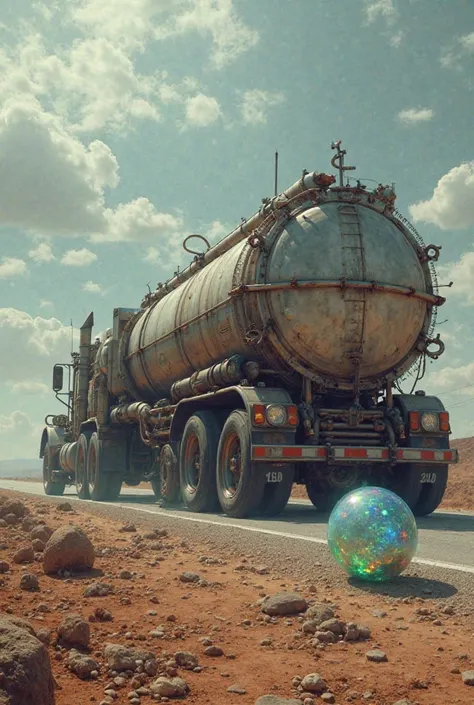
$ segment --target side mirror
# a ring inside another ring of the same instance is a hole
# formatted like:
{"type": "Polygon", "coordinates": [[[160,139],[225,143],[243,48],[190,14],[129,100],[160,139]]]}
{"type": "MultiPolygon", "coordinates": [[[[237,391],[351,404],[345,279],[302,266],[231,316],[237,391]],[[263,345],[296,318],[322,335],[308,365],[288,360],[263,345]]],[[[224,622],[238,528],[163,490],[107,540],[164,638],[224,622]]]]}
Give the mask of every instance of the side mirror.
{"type": "Polygon", "coordinates": [[[63,367],[59,365],[55,365],[53,369],[53,392],[60,392],[63,388],[63,376],[64,372],[63,367]]]}

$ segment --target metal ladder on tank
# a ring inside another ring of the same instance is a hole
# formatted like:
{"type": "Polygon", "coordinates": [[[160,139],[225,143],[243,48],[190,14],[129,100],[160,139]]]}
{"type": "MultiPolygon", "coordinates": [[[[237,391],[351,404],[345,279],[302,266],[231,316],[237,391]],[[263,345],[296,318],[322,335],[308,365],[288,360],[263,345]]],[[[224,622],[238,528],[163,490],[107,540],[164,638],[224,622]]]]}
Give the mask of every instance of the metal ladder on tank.
{"type": "MultiPolygon", "coordinates": [[[[357,207],[349,204],[343,204],[338,209],[341,237],[342,267],[342,276],[347,280],[354,280],[365,281],[366,275],[364,242],[357,207]]],[[[345,304],[344,343],[345,355],[353,359],[356,369],[363,352],[366,311],[366,292],[353,289],[342,290],[342,296],[345,304]]]]}

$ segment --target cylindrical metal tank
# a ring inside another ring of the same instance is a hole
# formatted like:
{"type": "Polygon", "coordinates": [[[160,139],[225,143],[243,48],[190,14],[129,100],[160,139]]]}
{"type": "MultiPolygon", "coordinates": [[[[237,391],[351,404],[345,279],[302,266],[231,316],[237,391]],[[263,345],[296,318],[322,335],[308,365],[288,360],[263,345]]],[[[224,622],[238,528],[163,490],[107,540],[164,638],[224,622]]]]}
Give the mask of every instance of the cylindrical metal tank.
{"type": "Polygon", "coordinates": [[[440,302],[434,293],[427,259],[411,233],[386,209],[386,205],[366,192],[355,193],[354,189],[334,188],[309,200],[303,197],[285,216],[276,218],[258,243],[239,242],[139,315],[122,349],[124,363],[140,397],[151,401],[167,396],[173,383],[235,354],[260,362],[262,367],[276,370],[289,379],[302,375],[311,379],[323,389],[352,389],[356,378],[359,389],[378,389],[391,377],[398,378],[417,360],[429,330],[433,306],[440,302]]]}

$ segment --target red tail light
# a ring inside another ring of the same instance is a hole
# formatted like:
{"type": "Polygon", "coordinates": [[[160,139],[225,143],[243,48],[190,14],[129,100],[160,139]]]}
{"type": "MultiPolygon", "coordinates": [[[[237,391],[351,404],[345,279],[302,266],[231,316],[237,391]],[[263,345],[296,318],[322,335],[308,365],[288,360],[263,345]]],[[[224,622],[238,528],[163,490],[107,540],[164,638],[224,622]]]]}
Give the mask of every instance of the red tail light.
{"type": "Polygon", "coordinates": [[[447,412],[440,412],[439,416],[440,426],[440,430],[444,432],[449,432],[450,430],[449,413],[447,412]]]}
{"type": "Polygon", "coordinates": [[[419,431],[420,429],[420,415],[418,411],[412,411],[410,412],[409,413],[409,420],[410,430],[413,431],[419,431]]]}

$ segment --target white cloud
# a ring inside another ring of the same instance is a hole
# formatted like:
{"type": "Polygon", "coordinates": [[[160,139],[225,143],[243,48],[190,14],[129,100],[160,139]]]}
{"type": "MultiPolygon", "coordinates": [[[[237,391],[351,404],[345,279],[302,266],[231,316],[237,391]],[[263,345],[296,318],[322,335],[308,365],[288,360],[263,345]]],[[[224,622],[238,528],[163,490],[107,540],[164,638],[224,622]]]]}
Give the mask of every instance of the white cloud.
{"type": "Polygon", "coordinates": [[[26,380],[21,382],[9,383],[12,392],[20,394],[45,394],[50,392],[50,387],[44,383],[32,380],[26,380]]]}
{"type": "MultiPolygon", "coordinates": [[[[86,147],[69,132],[61,119],[43,111],[37,102],[31,99],[24,102],[9,100],[0,113],[0,225],[16,226],[28,232],[51,235],[87,235],[91,241],[117,241],[153,238],[175,232],[180,225],[178,216],[160,212],[145,198],[139,198],[129,203],[121,204],[115,209],[106,208],[104,192],[106,187],[115,188],[118,183],[118,163],[110,148],[100,140],[94,140],[86,147]],[[35,178],[38,173],[43,174],[41,179],[35,178]]],[[[42,249],[44,255],[48,250],[42,249]]]]}
{"type": "Polygon", "coordinates": [[[210,34],[212,41],[212,51],[211,56],[214,66],[219,69],[233,62],[242,54],[255,47],[259,40],[259,34],[257,30],[249,27],[239,18],[234,9],[232,0],[193,0],[193,8],[177,16],[175,23],[175,32],[180,33],[186,33],[190,31],[197,31],[204,35],[210,34]]]}
{"type": "Polygon", "coordinates": [[[415,109],[411,108],[409,109],[405,109],[399,112],[397,117],[399,121],[405,124],[410,125],[417,124],[429,121],[433,119],[435,113],[432,109],[424,108],[415,109]]]}
{"type": "Polygon", "coordinates": [[[69,266],[74,266],[78,267],[87,266],[93,262],[97,260],[97,255],[86,248],[83,248],[79,250],[70,250],[65,253],[61,259],[61,264],[69,266]]]}
{"type": "Polygon", "coordinates": [[[201,93],[186,100],[186,119],[188,124],[195,127],[206,127],[216,122],[222,114],[218,101],[213,97],[201,93]]]}
{"type": "Polygon", "coordinates": [[[85,283],[83,284],[81,288],[85,291],[89,293],[99,294],[103,294],[104,293],[102,288],[100,285],[89,280],[85,283]]]}
{"type": "Polygon", "coordinates": [[[99,231],[106,226],[103,203],[104,199],[103,191],[106,186],[114,187],[118,184],[117,162],[109,147],[100,141],[92,141],[87,148],[68,132],[59,118],[43,111],[38,103],[32,99],[23,101],[7,100],[0,113],[0,224],[14,226],[37,233],[74,235],[92,230],[99,231]]]}
{"type": "Polygon", "coordinates": [[[474,53],[474,32],[472,32],[468,34],[460,37],[459,41],[462,47],[466,52],[470,53],[474,53]]]}
{"type": "Polygon", "coordinates": [[[368,23],[374,23],[378,18],[383,18],[389,26],[394,23],[398,16],[393,0],[366,0],[365,13],[368,23]]]}
{"type": "Polygon", "coordinates": [[[8,257],[3,257],[0,263],[0,279],[13,278],[11,277],[21,276],[25,275],[28,271],[26,263],[23,259],[8,257]]]}
{"type": "MultiPolygon", "coordinates": [[[[180,234],[177,234],[172,238],[159,246],[152,246],[148,248],[143,259],[149,264],[169,264],[173,266],[186,266],[190,261],[191,255],[185,251],[182,245],[185,238],[192,233],[184,232],[180,234]]],[[[218,220],[214,220],[200,234],[208,241],[211,246],[217,242],[234,229],[218,220]]],[[[193,238],[186,243],[188,248],[197,252],[206,252],[206,244],[197,238],[193,238]]],[[[169,276],[172,276],[173,272],[169,272],[169,276]]]]}
{"type": "Polygon", "coordinates": [[[269,108],[281,104],[284,100],[284,95],[280,92],[274,92],[257,89],[244,91],[240,107],[244,124],[265,124],[267,121],[267,113],[269,108]]]}
{"type": "Polygon", "coordinates": [[[463,365],[455,366],[448,366],[437,371],[433,378],[432,382],[440,391],[452,390],[456,390],[462,395],[474,396],[474,387],[468,386],[474,384],[474,362],[463,365]]]}
{"type": "Polygon", "coordinates": [[[125,204],[121,204],[114,210],[106,210],[107,227],[104,231],[91,234],[91,240],[95,242],[140,241],[153,240],[172,237],[182,226],[181,216],[176,216],[166,213],[158,212],[155,207],[147,198],[141,197],[125,204]]]}
{"type": "Polygon", "coordinates": [[[415,222],[419,221],[436,225],[443,230],[454,229],[464,229],[474,225],[474,161],[463,163],[442,176],[434,190],[430,199],[413,204],[409,208],[410,215],[415,222]]]}
{"type": "Polygon", "coordinates": [[[51,307],[53,306],[53,302],[49,300],[42,299],[40,302],[40,308],[46,308],[51,307]]]}
{"type": "MultiPolygon", "coordinates": [[[[25,381],[25,372],[32,380],[50,382],[53,364],[59,361],[64,362],[70,360],[71,328],[63,325],[57,318],[34,317],[23,311],[12,308],[0,308],[0,378],[2,382],[16,383],[25,381]]],[[[77,342],[77,331],[74,331],[74,337],[77,342]]]]}
{"type": "Polygon", "coordinates": [[[39,458],[39,446],[43,425],[39,423],[34,423],[28,415],[21,411],[16,410],[8,415],[0,415],[0,459],[30,458],[39,458]]]}
{"type": "Polygon", "coordinates": [[[405,34],[403,31],[399,30],[392,35],[390,39],[390,45],[395,48],[399,48],[405,36],[405,34]]]}
{"type": "Polygon", "coordinates": [[[441,276],[448,281],[453,281],[453,286],[451,290],[451,295],[461,297],[465,305],[474,305],[474,251],[465,252],[457,262],[449,263],[438,267],[438,278],[441,276]]]}
{"type": "Polygon", "coordinates": [[[52,261],[56,259],[53,253],[50,245],[46,243],[40,243],[36,249],[32,249],[28,252],[28,256],[32,259],[37,262],[48,262],[52,261]]]}

